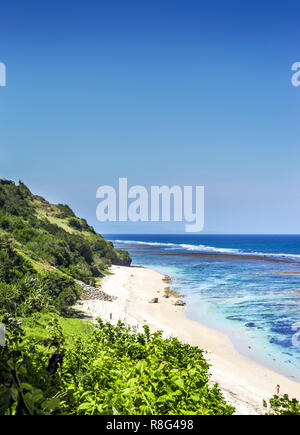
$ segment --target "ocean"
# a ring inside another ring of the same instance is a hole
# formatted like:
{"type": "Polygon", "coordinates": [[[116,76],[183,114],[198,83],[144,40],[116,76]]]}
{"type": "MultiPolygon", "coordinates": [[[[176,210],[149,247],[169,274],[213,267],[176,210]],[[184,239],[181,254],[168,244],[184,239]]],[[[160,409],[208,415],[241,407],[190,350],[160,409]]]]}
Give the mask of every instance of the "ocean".
{"type": "Polygon", "coordinates": [[[228,335],[238,351],[249,358],[300,383],[300,235],[196,235],[125,235],[105,235],[117,248],[129,250],[133,260],[133,265],[145,265],[172,277],[171,288],[184,296],[186,303],[186,316],[190,318],[228,335]]]}

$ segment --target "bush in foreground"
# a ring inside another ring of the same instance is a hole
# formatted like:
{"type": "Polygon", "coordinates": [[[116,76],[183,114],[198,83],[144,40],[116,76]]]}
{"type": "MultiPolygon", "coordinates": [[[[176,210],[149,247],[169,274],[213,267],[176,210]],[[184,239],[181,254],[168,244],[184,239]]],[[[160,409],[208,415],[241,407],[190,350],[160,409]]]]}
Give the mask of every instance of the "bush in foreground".
{"type": "Polygon", "coordinates": [[[176,338],[163,339],[159,333],[151,334],[146,326],[143,333],[132,333],[121,322],[116,326],[100,321],[90,334],[66,339],[57,321],[53,321],[48,330],[49,339],[43,343],[25,337],[20,329],[15,325],[9,326],[7,346],[0,348],[0,414],[83,414],[87,415],[102,414],[133,414],[144,415],[166,414],[185,415],[189,414],[230,415],[235,410],[226,404],[217,385],[210,387],[208,383],[209,377],[208,366],[200,349],[180,342],[176,338]]]}
{"type": "MultiPolygon", "coordinates": [[[[280,397],[276,395],[272,397],[269,401],[269,410],[266,415],[300,415],[300,403],[295,398],[290,400],[289,396],[285,394],[284,396],[280,397]]],[[[264,402],[264,407],[268,409],[268,405],[267,402],[264,402]]]]}

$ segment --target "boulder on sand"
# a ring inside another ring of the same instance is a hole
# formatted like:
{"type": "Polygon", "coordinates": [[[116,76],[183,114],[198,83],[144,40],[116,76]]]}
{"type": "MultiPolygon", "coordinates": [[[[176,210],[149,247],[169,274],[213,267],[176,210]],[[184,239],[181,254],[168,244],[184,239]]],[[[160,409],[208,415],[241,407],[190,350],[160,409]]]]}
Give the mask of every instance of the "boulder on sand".
{"type": "Polygon", "coordinates": [[[176,301],[174,305],[177,306],[184,306],[187,304],[185,302],[180,299],[176,301]]]}

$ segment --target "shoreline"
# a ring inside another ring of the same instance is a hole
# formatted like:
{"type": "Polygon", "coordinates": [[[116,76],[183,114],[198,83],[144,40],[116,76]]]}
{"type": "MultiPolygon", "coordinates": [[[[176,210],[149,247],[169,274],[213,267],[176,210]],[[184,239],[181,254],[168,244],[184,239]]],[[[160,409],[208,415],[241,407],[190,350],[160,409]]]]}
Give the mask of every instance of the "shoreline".
{"type": "Polygon", "coordinates": [[[182,341],[198,347],[207,352],[205,356],[210,365],[211,383],[218,383],[227,402],[236,407],[236,414],[264,414],[263,399],[267,400],[275,394],[275,388],[278,383],[281,387],[281,394],[287,393],[292,398],[300,399],[300,384],[249,359],[238,352],[228,336],[223,333],[210,328],[185,316],[185,308],[181,306],[175,306],[178,296],[163,297],[168,285],[165,281],[165,275],[149,268],[139,267],[111,266],[112,274],[105,277],[101,280],[101,290],[117,298],[112,302],[93,299],[84,300],[74,307],[80,310],[89,318],[94,321],[98,317],[115,324],[120,320],[137,330],[141,330],[144,324],[149,325],[151,331],[162,330],[164,337],[177,337],[182,341]],[[158,303],[148,303],[154,298],[158,298],[158,303]]]}

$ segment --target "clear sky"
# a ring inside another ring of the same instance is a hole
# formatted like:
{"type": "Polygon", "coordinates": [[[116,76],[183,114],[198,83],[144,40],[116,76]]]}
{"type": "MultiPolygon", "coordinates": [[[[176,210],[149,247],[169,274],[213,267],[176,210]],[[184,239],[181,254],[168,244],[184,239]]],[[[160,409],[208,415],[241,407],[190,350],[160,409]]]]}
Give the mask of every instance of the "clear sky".
{"type": "Polygon", "coordinates": [[[0,61],[7,65],[7,87],[0,88],[0,119],[1,177],[24,181],[33,191],[54,202],[66,203],[103,233],[133,232],[185,232],[182,224],[97,224],[95,212],[98,201],[95,196],[97,187],[104,184],[117,185],[118,177],[128,177],[129,185],[204,185],[206,190],[206,233],[300,233],[300,217],[299,162],[300,158],[300,89],[291,86],[291,65],[300,60],[300,1],[109,0],[61,1],[11,1],[1,4],[0,25],[0,61]]]}

